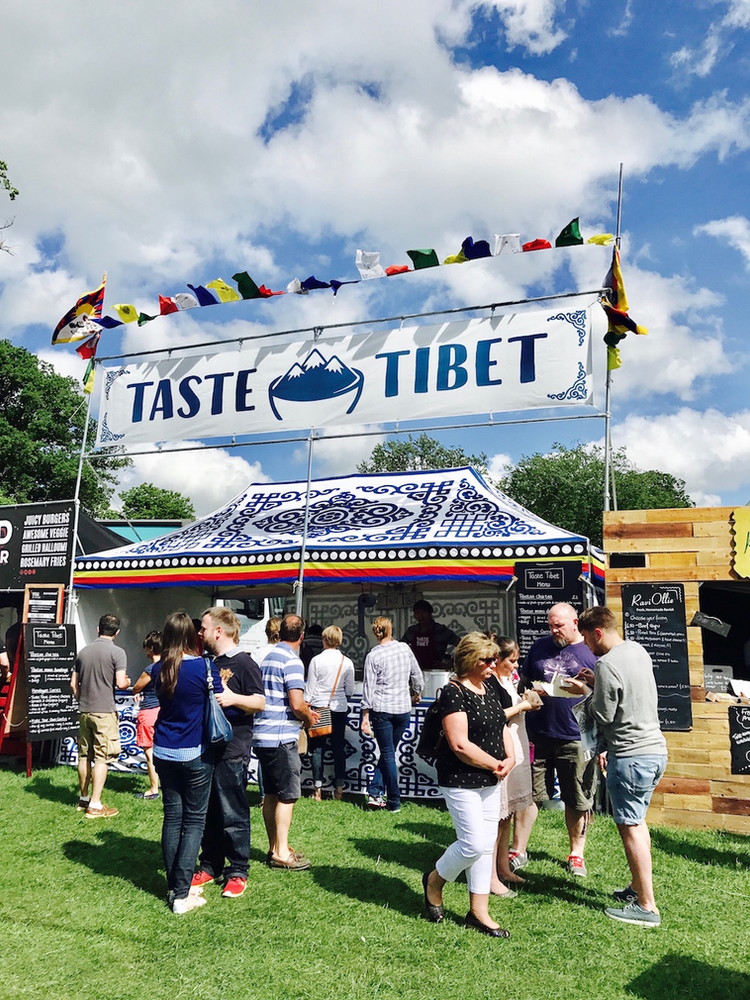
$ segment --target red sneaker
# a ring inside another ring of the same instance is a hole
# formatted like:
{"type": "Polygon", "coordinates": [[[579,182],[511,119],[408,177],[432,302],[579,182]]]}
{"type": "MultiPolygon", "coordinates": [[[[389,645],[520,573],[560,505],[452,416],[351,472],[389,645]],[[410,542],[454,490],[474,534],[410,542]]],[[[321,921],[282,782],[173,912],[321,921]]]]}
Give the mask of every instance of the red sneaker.
{"type": "Polygon", "coordinates": [[[193,875],[191,883],[190,892],[192,894],[197,894],[202,893],[203,888],[207,885],[212,883],[215,881],[215,877],[206,871],[201,869],[193,875]]]}
{"type": "Polygon", "coordinates": [[[246,888],[246,879],[239,877],[230,877],[227,881],[224,889],[222,893],[222,897],[232,898],[236,898],[242,895],[246,888]]]}
{"type": "Polygon", "coordinates": [[[583,877],[587,877],[587,871],[584,860],[581,856],[571,855],[567,859],[567,863],[569,871],[572,875],[583,877]]]}

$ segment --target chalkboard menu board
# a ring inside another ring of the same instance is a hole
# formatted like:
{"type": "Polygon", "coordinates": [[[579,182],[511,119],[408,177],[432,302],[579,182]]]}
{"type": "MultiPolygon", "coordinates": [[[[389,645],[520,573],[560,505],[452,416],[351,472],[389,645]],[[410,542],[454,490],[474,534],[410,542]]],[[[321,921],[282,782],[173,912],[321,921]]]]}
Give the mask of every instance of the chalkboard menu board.
{"type": "Polygon", "coordinates": [[[31,742],[76,735],[78,728],[78,708],[70,687],[70,678],[76,659],[75,630],[74,625],[45,625],[27,624],[24,625],[28,695],[28,737],[31,742]]]}
{"type": "Polygon", "coordinates": [[[517,581],[515,589],[516,605],[516,636],[522,659],[537,639],[549,633],[547,615],[552,605],[563,602],[572,604],[579,612],[583,606],[583,585],[580,580],[582,565],[580,561],[552,563],[547,561],[543,563],[519,561],[514,564],[517,581]]]}
{"type": "Polygon", "coordinates": [[[71,501],[57,501],[44,504],[27,504],[0,507],[0,589],[22,589],[26,583],[40,584],[67,583],[73,554],[74,538],[75,504],[71,501]]]}
{"type": "Polygon", "coordinates": [[[729,705],[729,728],[731,755],[731,773],[739,775],[744,774],[750,774],[750,706],[740,705],[729,705]]]}
{"type": "Polygon", "coordinates": [[[662,730],[689,730],[692,726],[692,716],[684,590],[682,584],[628,584],[622,586],[623,617],[625,638],[639,642],[651,655],[659,698],[659,720],[662,730]]]}

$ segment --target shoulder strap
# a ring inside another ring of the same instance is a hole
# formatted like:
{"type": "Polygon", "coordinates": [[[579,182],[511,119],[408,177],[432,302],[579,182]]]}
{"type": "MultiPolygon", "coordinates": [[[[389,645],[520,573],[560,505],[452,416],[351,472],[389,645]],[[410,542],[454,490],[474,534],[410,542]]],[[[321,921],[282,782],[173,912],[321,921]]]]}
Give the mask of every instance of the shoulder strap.
{"type": "Polygon", "coordinates": [[[329,707],[332,702],[335,692],[340,676],[344,661],[344,656],[342,653],[341,659],[338,670],[331,693],[329,700],[329,707]]]}
{"type": "Polygon", "coordinates": [[[213,683],[211,667],[211,661],[209,657],[204,656],[203,658],[206,665],[207,675],[207,684],[209,692],[214,692],[213,683]]]}

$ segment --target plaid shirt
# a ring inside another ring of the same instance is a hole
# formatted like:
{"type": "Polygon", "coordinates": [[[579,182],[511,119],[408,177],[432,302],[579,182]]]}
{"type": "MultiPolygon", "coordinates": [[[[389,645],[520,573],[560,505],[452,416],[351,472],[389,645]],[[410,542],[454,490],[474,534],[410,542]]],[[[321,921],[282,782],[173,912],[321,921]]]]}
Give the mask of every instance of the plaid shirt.
{"type": "Polygon", "coordinates": [[[391,641],[375,646],[367,655],[364,666],[364,679],[361,706],[363,710],[371,710],[395,715],[410,712],[412,708],[410,682],[415,693],[420,693],[424,684],[422,672],[410,647],[403,642],[391,641]]]}

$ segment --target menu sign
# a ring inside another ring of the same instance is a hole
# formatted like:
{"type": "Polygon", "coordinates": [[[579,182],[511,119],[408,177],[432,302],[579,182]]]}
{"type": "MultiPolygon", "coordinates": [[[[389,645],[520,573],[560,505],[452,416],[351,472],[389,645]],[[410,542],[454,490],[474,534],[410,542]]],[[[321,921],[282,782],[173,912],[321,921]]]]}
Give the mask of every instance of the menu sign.
{"type": "Polygon", "coordinates": [[[729,732],[731,755],[731,773],[737,775],[750,774],[750,706],[740,705],[729,705],[729,732]]]}
{"type": "Polygon", "coordinates": [[[682,584],[627,584],[622,586],[623,617],[625,638],[639,642],[650,654],[653,664],[659,699],[659,719],[662,730],[687,730],[692,729],[692,716],[684,590],[682,584]]]}
{"type": "Polygon", "coordinates": [[[38,741],[75,735],[78,729],[78,708],[70,687],[70,680],[76,659],[75,630],[74,625],[41,625],[28,624],[24,626],[28,696],[28,737],[30,741],[38,741]]]}
{"type": "Polygon", "coordinates": [[[28,504],[0,507],[0,590],[12,589],[21,590],[28,583],[41,584],[68,583],[74,542],[75,505],[71,500],[41,504],[28,504]]]}
{"type": "Polygon", "coordinates": [[[549,634],[547,618],[550,608],[556,603],[570,603],[580,612],[583,607],[583,585],[580,579],[582,568],[581,562],[540,563],[520,561],[515,563],[515,574],[517,581],[515,590],[516,604],[516,635],[522,659],[526,655],[536,639],[549,634]]]}
{"type": "Polygon", "coordinates": [[[64,589],[64,584],[52,584],[48,586],[26,586],[24,606],[23,621],[36,624],[60,624],[62,620],[62,609],[64,589]]]}

